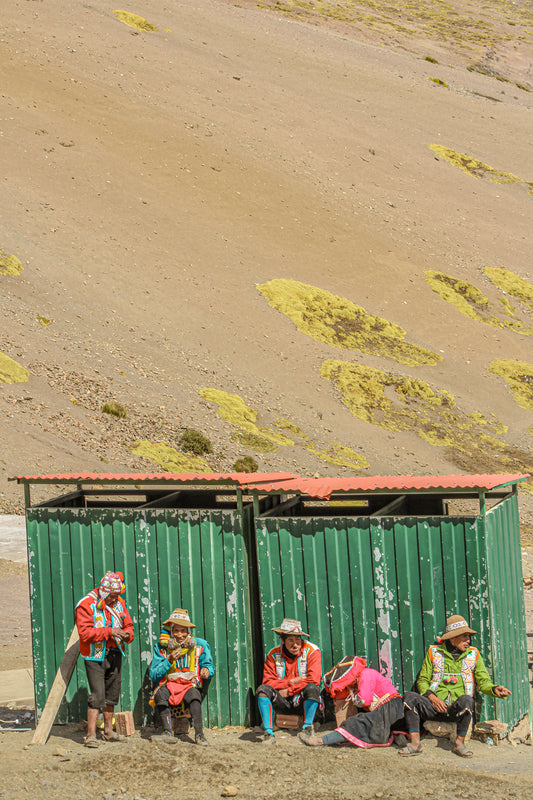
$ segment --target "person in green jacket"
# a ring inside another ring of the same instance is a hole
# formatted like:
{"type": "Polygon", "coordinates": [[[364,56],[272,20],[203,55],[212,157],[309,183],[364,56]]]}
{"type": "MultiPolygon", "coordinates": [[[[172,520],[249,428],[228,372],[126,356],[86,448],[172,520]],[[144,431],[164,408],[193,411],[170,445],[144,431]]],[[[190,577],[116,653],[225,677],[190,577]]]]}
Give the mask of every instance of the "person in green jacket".
{"type": "Polygon", "coordinates": [[[407,692],[404,697],[405,723],[410,736],[410,744],[399,752],[402,756],[413,756],[421,753],[420,728],[426,720],[456,721],[457,735],[453,752],[462,757],[470,757],[474,754],[465,745],[465,737],[471,722],[474,708],[474,693],[476,689],[491,697],[505,698],[512,693],[503,685],[494,685],[486,668],[479,650],[470,644],[472,634],[476,634],[461,615],[453,615],[447,619],[446,628],[438,644],[430,646],[417,679],[417,692],[407,692]]]}

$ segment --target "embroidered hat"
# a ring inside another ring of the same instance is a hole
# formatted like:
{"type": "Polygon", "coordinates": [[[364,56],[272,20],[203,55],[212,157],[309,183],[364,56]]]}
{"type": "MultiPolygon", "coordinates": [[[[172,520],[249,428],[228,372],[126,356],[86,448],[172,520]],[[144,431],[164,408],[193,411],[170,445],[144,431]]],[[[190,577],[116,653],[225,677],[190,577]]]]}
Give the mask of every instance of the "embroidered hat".
{"type": "Polygon", "coordinates": [[[107,571],[101,580],[99,587],[101,597],[107,597],[109,594],[114,593],[122,594],[125,590],[124,575],[120,572],[115,572],[107,571]]]}
{"type": "Polygon", "coordinates": [[[444,641],[466,633],[475,634],[476,632],[468,626],[468,624],[464,617],[457,615],[451,615],[446,621],[446,625],[445,632],[441,635],[440,639],[444,641]]]}
{"type": "Polygon", "coordinates": [[[345,678],[349,672],[351,679],[351,685],[357,682],[362,672],[367,667],[367,662],[365,658],[358,657],[351,655],[345,656],[327,672],[323,675],[323,681],[326,691],[333,695],[335,694],[334,687],[335,682],[345,678]]]}
{"type": "Polygon", "coordinates": [[[175,624],[184,627],[192,628],[197,627],[191,622],[188,610],[180,608],[176,608],[170,615],[168,619],[163,622],[163,626],[171,625],[175,624]]]}
{"type": "Polygon", "coordinates": [[[288,618],[284,618],[282,622],[280,627],[271,629],[280,636],[292,635],[296,635],[305,637],[309,637],[309,634],[302,631],[301,621],[288,618]]]}

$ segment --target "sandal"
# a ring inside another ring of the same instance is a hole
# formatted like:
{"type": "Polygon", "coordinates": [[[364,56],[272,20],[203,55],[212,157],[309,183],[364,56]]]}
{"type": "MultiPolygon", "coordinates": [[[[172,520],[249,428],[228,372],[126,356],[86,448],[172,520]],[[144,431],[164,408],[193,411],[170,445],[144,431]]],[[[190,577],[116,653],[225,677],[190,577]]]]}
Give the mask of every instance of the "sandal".
{"type": "Polygon", "coordinates": [[[453,749],[453,753],[461,757],[468,758],[473,756],[473,752],[466,747],[467,746],[461,745],[463,746],[455,746],[453,749]]]}
{"type": "Polygon", "coordinates": [[[127,738],[126,736],[113,732],[111,734],[107,734],[103,730],[101,734],[103,740],[107,742],[125,742],[127,738]]]}
{"type": "Polygon", "coordinates": [[[412,745],[408,745],[399,751],[399,756],[409,757],[418,755],[422,753],[422,748],[420,744],[416,749],[412,745]]]}
{"type": "Polygon", "coordinates": [[[84,737],[84,746],[90,748],[98,748],[99,746],[99,742],[95,736],[88,736],[84,737]]]}

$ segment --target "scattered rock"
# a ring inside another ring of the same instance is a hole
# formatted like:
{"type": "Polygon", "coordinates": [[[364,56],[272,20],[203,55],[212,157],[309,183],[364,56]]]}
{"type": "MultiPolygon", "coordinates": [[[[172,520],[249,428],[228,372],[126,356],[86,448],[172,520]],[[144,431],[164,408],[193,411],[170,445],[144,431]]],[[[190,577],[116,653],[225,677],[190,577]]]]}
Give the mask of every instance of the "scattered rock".
{"type": "Polygon", "coordinates": [[[237,787],[233,786],[227,786],[222,790],[221,795],[223,797],[234,797],[238,794],[238,790],[237,787]]]}

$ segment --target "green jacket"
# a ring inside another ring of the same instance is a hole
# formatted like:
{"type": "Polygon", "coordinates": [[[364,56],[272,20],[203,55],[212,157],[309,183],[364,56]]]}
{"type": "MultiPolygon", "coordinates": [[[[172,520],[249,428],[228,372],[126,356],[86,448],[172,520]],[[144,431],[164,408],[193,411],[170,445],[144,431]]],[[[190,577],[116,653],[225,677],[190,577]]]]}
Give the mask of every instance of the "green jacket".
{"type": "Polygon", "coordinates": [[[485,666],[481,655],[476,647],[469,647],[456,661],[443,644],[429,647],[417,680],[417,689],[420,694],[432,693],[449,705],[463,695],[473,695],[476,689],[492,697],[496,696],[493,691],[494,685],[485,666]]]}

